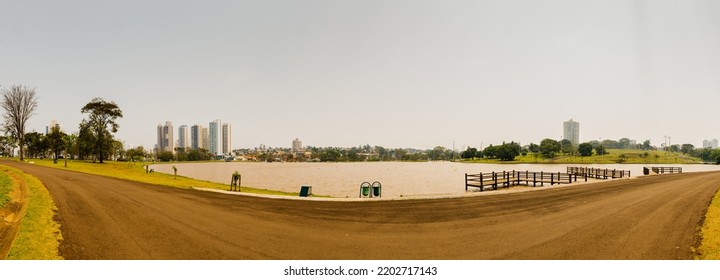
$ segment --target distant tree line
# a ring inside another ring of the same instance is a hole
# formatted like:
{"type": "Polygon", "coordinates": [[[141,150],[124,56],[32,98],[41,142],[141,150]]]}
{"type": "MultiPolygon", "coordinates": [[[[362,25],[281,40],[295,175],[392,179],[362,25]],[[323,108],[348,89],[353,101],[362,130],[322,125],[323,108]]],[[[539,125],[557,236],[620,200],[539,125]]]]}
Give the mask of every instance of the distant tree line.
{"type": "MultiPolygon", "coordinates": [[[[629,138],[623,138],[617,141],[608,139],[601,141],[590,141],[574,146],[568,139],[556,140],[547,138],[540,141],[540,145],[533,143],[523,147],[513,142],[507,143],[497,146],[491,145],[481,150],[473,147],[469,147],[461,153],[461,159],[498,159],[502,161],[513,161],[519,154],[524,156],[530,153],[536,158],[541,157],[550,159],[559,154],[566,155],[573,155],[582,157],[603,155],[607,154],[607,149],[625,149],[645,151],[657,150],[657,147],[652,146],[650,140],[646,140],[639,144],[634,144],[629,138]]],[[[691,144],[676,144],[666,148],[667,151],[680,153],[699,158],[707,162],[715,162],[720,164],[720,149],[711,149],[709,148],[697,149],[691,144]]],[[[621,155],[621,162],[624,155],[621,155]]],[[[648,155],[647,151],[644,155],[648,155]]]]}

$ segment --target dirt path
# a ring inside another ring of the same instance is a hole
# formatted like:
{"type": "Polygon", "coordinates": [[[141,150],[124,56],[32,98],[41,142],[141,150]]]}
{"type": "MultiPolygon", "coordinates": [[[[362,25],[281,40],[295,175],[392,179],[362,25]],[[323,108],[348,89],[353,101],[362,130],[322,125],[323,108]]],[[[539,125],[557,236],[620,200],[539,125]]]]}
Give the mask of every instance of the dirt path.
{"type": "Polygon", "coordinates": [[[574,186],[543,191],[451,199],[366,202],[341,202],[278,200],[169,188],[19,163],[2,162],[33,174],[46,184],[59,208],[58,216],[63,236],[60,252],[67,259],[691,259],[697,226],[712,196],[720,186],[720,172],[673,174],[574,186]]]}

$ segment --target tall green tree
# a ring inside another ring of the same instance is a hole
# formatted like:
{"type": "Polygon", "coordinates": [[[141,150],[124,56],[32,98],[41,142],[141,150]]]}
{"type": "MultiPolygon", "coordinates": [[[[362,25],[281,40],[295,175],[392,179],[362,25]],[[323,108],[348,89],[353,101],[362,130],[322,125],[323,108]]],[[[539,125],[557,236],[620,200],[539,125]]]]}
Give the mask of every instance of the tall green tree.
{"type": "Polygon", "coordinates": [[[539,150],[542,155],[546,158],[552,158],[556,155],[555,154],[561,151],[561,146],[559,142],[555,140],[546,138],[547,139],[542,140],[540,144],[539,150]]]}
{"type": "Polygon", "coordinates": [[[578,152],[580,153],[580,156],[591,156],[592,154],[593,148],[591,144],[589,143],[581,143],[578,148],[578,152]]]}
{"type": "Polygon", "coordinates": [[[461,157],[461,158],[466,159],[470,159],[475,157],[477,153],[477,150],[478,149],[469,147],[465,150],[467,151],[462,152],[461,157]]]}
{"type": "Polygon", "coordinates": [[[690,144],[682,144],[680,151],[684,154],[690,154],[694,149],[694,145],[690,144]]]}
{"type": "Polygon", "coordinates": [[[27,149],[27,157],[32,158],[38,158],[44,155],[48,148],[46,136],[34,131],[32,132],[26,133],[25,138],[25,142],[27,149]]]}
{"type": "Polygon", "coordinates": [[[7,89],[2,89],[2,102],[0,106],[5,110],[3,115],[5,120],[4,126],[4,130],[12,136],[12,139],[18,140],[19,144],[19,156],[21,161],[24,160],[25,130],[27,122],[34,112],[37,107],[37,100],[35,88],[31,88],[21,85],[12,85],[7,89]]]}
{"type": "Polygon", "coordinates": [[[65,148],[65,144],[62,138],[66,135],[60,130],[59,126],[52,126],[50,133],[46,136],[49,149],[53,152],[53,163],[57,165],[57,160],[60,156],[60,152],[65,148]]]}
{"type": "Polygon", "coordinates": [[[511,161],[515,159],[516,153],[512,145],[508,144],[504,144],[502,145],[497,147],[496,152],[496,157],[502,161],[511,161]]]}
{"type": "Polygon", "coordinates": [[[116,122],[117,119],[123,117],[121,110],[115,102],[108,102],[100,98],[95,98],[87,104],[81,109],[81,113],[89,114],[87,121],[87,124],[90,131],[96,138],[94,143],[94,151],[100,163],[103,163],[104,158],[110,151],[112,147],[112,133],[117,133],[119,126],[116,122]]]}

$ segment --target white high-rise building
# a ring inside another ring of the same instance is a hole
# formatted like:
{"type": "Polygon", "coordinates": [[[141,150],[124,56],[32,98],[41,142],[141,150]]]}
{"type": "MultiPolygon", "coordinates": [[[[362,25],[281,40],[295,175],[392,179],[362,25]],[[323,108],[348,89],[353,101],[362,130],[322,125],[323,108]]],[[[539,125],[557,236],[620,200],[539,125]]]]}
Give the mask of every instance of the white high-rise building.
{"type": "Polygon", "coordinates": [[[703,143],[703,148],[709,148],[714,149],[718,148],[718,139],[714,139],[710,140],[704,140],[703,143]]]}
{"type": "Polygon", "coordinates": [[[222,126],[222,153],[226,155],[231,155],[232,153],[232,128],[231,124],[227,123],[223,123],[222,126]]]}
{"type": "Polygon", "coordinates": [[[182,125],[179,127],[178,134],[178,147],[180,148],[189,149],[190,147],[190,136],[189,129],[187,125],[182,125]]]}
{"type": "Polygon", "coordinates": [[[575,146],[579,145],[579,123],[577,122],[572,119],[570,119],[570,120],[563,123],[563,139],[567,139],[568,140],[575,146]]]}
{"type": "Polygon", "coordinates": [[[222,125],[221,120],[217,119],[209,123],[208,137],[209,139],[209,152],[214,155],[222,155],[223,148],[222,145],[222,138],[221,140],[222,134],[221,127],[222,125]]]}
{"type": "Polygon", "coordinates": [[[297,138],[292,141],[292,152],[300,152],[304,151],[302,144],[302,141],[297,138]]]}
{"type": "Polygon", "coordinates": [[[158,152],[162,152],[167,151],[174,152],[174,147],[175,141],[173,131],[173,126],[171,121],[166,121],[165,125],[159,124],[157,127],[157,148],[158,152]]]}

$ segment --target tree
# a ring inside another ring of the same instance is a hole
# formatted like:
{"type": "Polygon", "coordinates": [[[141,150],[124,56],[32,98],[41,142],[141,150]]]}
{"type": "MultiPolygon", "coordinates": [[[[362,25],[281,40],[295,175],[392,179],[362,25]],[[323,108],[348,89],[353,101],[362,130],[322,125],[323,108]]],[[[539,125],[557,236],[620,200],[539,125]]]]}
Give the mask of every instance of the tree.
{"type": "Polygon", "coordinates": [[[446,151],[447,149],[441,146],[437,146],[432,150],[430,152],[430,158],[433,160],[445,160],[447,159],[446,155],[446,151]]]}
{"type": "Polygon", "coordinates": [[[542,155],[547,158],[553,158],[555,154],[556,153],[561,151],[561,146],[559,142],[555,140],[551,139],[545,139],[541,141],[539,150],[542,155]]]}
{"type": "Polygon", "coordinates": [[[502,161],[511,161],[515,159],[516,154],[514,148],[509,144],[504,144],[502,145],[497,147],[496,152],[496,156],[502,161]]]}
{"type": "Polygon", "coordinates": [[[619,147],[617,148],[624,149],[630,149],[631,147],[630,142],[631,142],[629,138],[622,138],[618,140],[619,147]]]}
{"type": "Polygon", "coordinates": [[[19,142],[19,156],[21,161],[24,160],[25,130],[28,119],[33,115],[35,110],[37,107],[37,99],[35,89],[20,85],[11,85],[10,88],[2,90],[3,99],[1,105],[5,112],[3,115],[5,119],[4,130],[19,142]]]}
{"type": "Polygon", "coordinates": [[[67,162],[69,151],[70,150],[72,149],[75,144],[77,137],[76,135],[72,134],[68,134],[63,137],[63,140],[65,149],[64,162],[64,166],[67,167],[67,162]]]}
{"type": "Polygon", "coordinates": [[[466,159],[470,159],[475,157],[477,153],[477,149],[475,148],[468,147],[465,151],[461,153],[461,158],[466,159]]]}
{"type": "Polygon", "coordinates": [[[95,154],[95,142],[97,141],[97,137],[92,132],[89,125],[85,119],[79,124],[79,132],[78,136],[76,140],[76,144],[78,152],[78,156],[80,160],[85,160],[95,154]]]}
{"type": "Polygon", "coordinates": [[[496,158],[497,154],[497,147],[496,147],[491,144],[483,150],[483,155],[488,158],[496,158]]]}
{"type": "Polygon", "coordinates": [[[572,154],[576,151],[575,150],[573,146],[571,141],[567,139],[562,139],[564,140],[559,141],[561,148],[561,150],[565,155],[572,154]]]}
{"type": "Polygon", "coordinates": [[[716,164],[720,164],[720,149],[713,149],[711,153],[711,158],[715,160],[716,164]]]}
{"type": "Polygon", "coordinates": [[[502,145],[507,145],[507,147],[511,149],[514,155],[515,156],[519,156],[521,153],[522,149],[519,144],[518,144],[513,141],[512,140],[509,144],[505,144],[505,143],[502,145]]]}
{"type": "Polygon", "coordinates": [[[641,146],[643,150],[650,150],[651,148],[651,144],[650,140],[645,140],[642,145],[643,146],[641,146]]]}
{"type": "Polygon", "coordinates": [[[31,158],[38,158],[44,155],[48,148],[47,142],[45,137],[41,134],[37,132],[33,131],[26,134],[25,137],[25,141],[27,148],[27,156],[31,158]]]}
{"type": "Polygon", "coordinates": [[[174,156],[172,152],[168,151],[165,151],[158,153],[157,157],[159,161],[166,162],[168,162],[174,159],[174,156]]]}
{"type": "Polygon", "coordinates": [[[119,125],[115,122],[117,118],[123,117],[122,112],[115,102],[107,102],[100,98],[95,98],[81,109],[81,113],[89,113],[89,120],[87,120],[87,125],[96,138],[94,142],[94,151],[100,163],[103,163],[105,156],[111,148],[112,144],[112,137],[111,133],[115,133],[118,131],[119,125]]]}
{"type": "Polygon", "coordinates": [[[589,143],[583,143],[579,145],[578,150],[581,156],[591,156],[592,154],[593,149],[591,144],[589,143]]]}
{"type": "Polygon", "coordinates": [[[694,145],[690,144],[683,144],[681,147],[680,151],[684,154],[690,154],[694,149],[694,145]]]}
{"type": "Polygon", "coordinates": [[[605,147],[602,145],[600,145],[595,148],[595,150],[597,155],[602,155],[606,154],[605,147]]]}
{"type": "Polygon", "coordinates": [[[146,157],[146,154],[143,146],[138,146],[138,147],[127,150],[126,155],[130,160],[131,161],[139,161],[146,157]]]}
{"type": "Polygon", "coordinates": [[[59,126],[52,126],[50,133],[46,137],[49,149],[53,152],[53,163],[57,165],[57,160],[60,156],[60,152],[65,148],[65,144],[63,140],[65,134],[60,130],[59,126]]]}
{"type": "Polygon", "coordinates": [[[529,146],[529,151],[533,153],[538,153],[540,150],[540,146],[536,144],[532,143],[529,146]]]}

